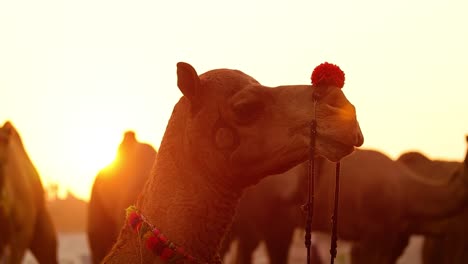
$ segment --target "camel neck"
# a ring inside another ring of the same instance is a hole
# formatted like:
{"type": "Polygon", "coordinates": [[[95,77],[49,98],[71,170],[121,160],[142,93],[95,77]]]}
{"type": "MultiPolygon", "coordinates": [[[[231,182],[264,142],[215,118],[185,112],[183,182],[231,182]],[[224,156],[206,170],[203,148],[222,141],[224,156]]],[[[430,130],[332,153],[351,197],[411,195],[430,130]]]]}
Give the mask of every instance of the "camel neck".
{"type": "MultiPolygon", "coordinates": [[[[137,209],[150,225],[156,228],[170,241],[184,248],[185,252],[204,263],[217,263],[219,249],[224,236],[231,224],[242,192],[241,187],[234,187],[226,180],[229,175],[221,175],[225,172],[221,167],[208,168],[206,164],[222,164],[216,160],[206,161],[207,157],[195,152],[186,136],[187,118],[189,114],[187,107],[180,107],[176,106],[159,149],[157,158],[151,174],[142,191],[136,203],[137,209]]],[[[131,229],[127,224],[122,231],[118,242],[114,247],[117,253],[110,254],[104,263],[164,263],[160,258],[149,252],[145,245],[131,229]]],[[[183,103],[183,99],[178,105],[183,103]]]]}
{"type": "MultiPolygon", "coordinates": [[[[177,166],[182,163],[177,161],[175,157],[181,157],[180,153],[176,154],[171,151],[165,151],[161,150],[152,177],[145,187],[144,194],[137,202],[137,206],[150,223],[157,228],[171,241],[185,248],[187,252],[196,258],[205,261],[212,261],[216,256],[224,235],[232,222],[241,192],[232,191],[220,184],[208,183],[204,179],[208,176],[192,166],[184,167],[177,166]],[[206,182],[201,186],[199,182],[206,182]]],[[[189,161],[184,165],[190,165],[189,161]]]]}
{"type": "Polygon", "coordinates": [[[223,180],[228,175],[219,175],[222,170],[217,169],[218,173],[206,167],[192,151],[184,139],[186,125],[183,119],[179,118],[171,120],[160,147],[158,157],[152,172],[137,202],[137,207],[151,225],[157,228],[171,241],[185,248],[187,253],[205,262],[210,262],[216,257],[224,235],[231,224],[242,192],[241,188],[234,188],[223,180]]]}

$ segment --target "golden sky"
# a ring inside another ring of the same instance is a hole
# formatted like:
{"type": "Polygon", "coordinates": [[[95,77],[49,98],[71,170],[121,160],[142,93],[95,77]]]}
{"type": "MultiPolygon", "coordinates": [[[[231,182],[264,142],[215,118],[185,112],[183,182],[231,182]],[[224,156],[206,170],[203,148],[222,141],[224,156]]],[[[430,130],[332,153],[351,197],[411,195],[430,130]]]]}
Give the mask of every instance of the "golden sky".
{"type": "Polygon", "coordinates": [[[68,189],[80,198],[88,199],[92,182],[99,169],[112,160],[124,131],[130,129],[136,131],[138,139],[158,147],[173,106],[181,95],[176,85],[176,63],[181,60],[191,63],[200,74],[213,68],[234,68],[244,71],[265,85],[308,84],[314,66],[326,61],[338,64],[346,74],[345,93],[357,108],[358,116],[365,138],[364,148],[378,149],[394,158],[407,150],[418,150],[433,158],[462,160],[466,149],[464,135],[468,133],[468,9],[468,0],[429,1],[417,0],[370,1],[261,0],[135,1],[80,1],[44,0],[40,1],[0,1],[0,123],[10,119],[23,137],[24,143],[45,184],[57,182],[63,190],[68,189]]]}

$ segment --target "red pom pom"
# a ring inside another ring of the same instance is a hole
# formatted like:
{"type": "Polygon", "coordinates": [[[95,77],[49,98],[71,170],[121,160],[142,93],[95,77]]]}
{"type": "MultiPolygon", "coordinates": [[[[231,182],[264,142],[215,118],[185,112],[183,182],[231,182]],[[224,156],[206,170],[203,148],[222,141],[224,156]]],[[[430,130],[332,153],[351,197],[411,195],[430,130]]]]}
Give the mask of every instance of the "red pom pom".
{"type": "Polygon", "coordinates": [[[155,228],[152,230],[153,236],[158,237],[161,233],[159,229],[155,228]]]}
{"type": "Polygon", "coordinates": [[[340,88],[344,87],[345,75],[344,73],[337,65],[326,62],[316,67],[313,71],[311,76],[312,84],[317,87],[324,86],[324,87],[329,86],[334,86],[340,88]]]}
{"type": "Polygon", "coordinates": [[[160,241],[157,237],[151,236],[147,238],[146,243],[146,248],[152,251],[154,251],[157,246],[160,242],[160,241]]]}
{"type": "Polygon", "coordinates": [[[165,261],[166,261],[174,256],[175,253],[173,249],[167,247],[165,248],[164,248],[161,254],[160,258],[165,261]]]}
{"type": "Polygon", "coordinates": [[[142,222],[142,220],[140,216],[135,212],[131,212],[128,217],[128,222],[131,227],[134,231],[138,231],[141,226],[142,222]]]}
{"type": "Polygon", "coordinates": [[[185,249],[182,247],[180,246],[176,248],[176,252],[180,255],[185,256],[186,254],[185,249]]]}
{"type": "Polygon", "coordinates": [[[186,260],[190,263],[196,263],[195,260],[195,258],[194,257],[190,255],[186,255],[186,260]]]}
{"type": "Polygon", "coordinates": [[[163,243],[167,243],[168,241],[168,239],[162,234],[159,235],[159,240],[163,243]]]}

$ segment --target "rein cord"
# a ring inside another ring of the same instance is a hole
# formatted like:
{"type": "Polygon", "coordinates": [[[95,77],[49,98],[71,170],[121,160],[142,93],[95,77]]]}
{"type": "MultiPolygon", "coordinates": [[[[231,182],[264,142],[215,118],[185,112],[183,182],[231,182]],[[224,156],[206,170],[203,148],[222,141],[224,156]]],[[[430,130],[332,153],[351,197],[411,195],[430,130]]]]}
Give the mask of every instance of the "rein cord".
{"type": "Polygon", "coordinates": [[[310,264],[311,255],[311,234],[312,230],[311,229],[312,223],[314,194],[315,182],[314,183],[315,169],[315,161],[314,157],[315,153],[316,124],[315,118],[311,123],[310,130],[310,150],[309,155],[308,178],[308,189],[307,202],[304,207],[306,211],[307,210],[305,234],[305,244],[307,251],[307,264],[310,264]]]}
{"type": "MultiPolygon", "coordinates": [[[[315,174],[315,152],[317,132],[317,125],[315,112],[317,99],[314,95],[314,117],[310,126],[310,137],[309,160],[307,186],[308,186],[307,203],[302,208],[307,211],[306,217],[305,238],[304,236],[307,253],[306,263],[311,264],[311,243],[312,223],[314,206],[315,174]]],[[[330,250],[330,263],[334,264],[334,260],[337,254],[337,232],[339,191],[340,162],[337,162],[335,172],[335,184],[334,207],[333,215],[331,219],[332,225],[332,230],[330,250]]]]}
{"type": "Polygon", "coordinates": [[[339,193],[339,185],[340,169],[341,165],[340,162],[336,162],[335,175],[335,188],[334,207],[334,211],[331,219],[332,223],[332,232],[330,249],[331,263],[332,264],[333,264],[337,254],[337,244],[338,236],[337,231],[338,221],[338,215],[339,193]]]}

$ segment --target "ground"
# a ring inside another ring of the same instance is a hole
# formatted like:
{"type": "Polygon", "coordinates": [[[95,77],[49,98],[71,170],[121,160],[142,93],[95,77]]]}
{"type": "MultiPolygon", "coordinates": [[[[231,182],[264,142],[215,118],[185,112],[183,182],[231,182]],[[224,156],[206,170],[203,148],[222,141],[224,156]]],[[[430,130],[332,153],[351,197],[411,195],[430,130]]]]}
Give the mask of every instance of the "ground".
{"type": "MultiPolygon", "coordinates": [[[[64,264],[89,264],[90,262],[89,251],[85,232],[79,233],[63,233],[59,234],[59,263],[64,264]]],[[[422,243],[422,237],[412,237],[410,244],[403,256],[399,259],[398,264],[420,264],[421,260],[420,251],[422,243]]],[[[300,232],[296,232],[291,250],[290,263],[305,263],[305,250],[300,232]]],[[[349,264],[349,246],[342,242],[339,242],[339,252],[335,264],[349,264]]],[[[263,244],[254,252],[254,264],[267,264],[268,260],[265,253],[266,252],[263,244]]],[[[320,241],[320,253],[323,255],[327,255],[329,245],[327,241],[320,241]]],[[[23,262],[25,264],[36,264],[36,262],[29,252],[23,262]]],[[[229,254],[225,260],[225,264],[229,264],[229,254]]],[[[318,239],[322,240],[323,238],[318,239]]]]}

